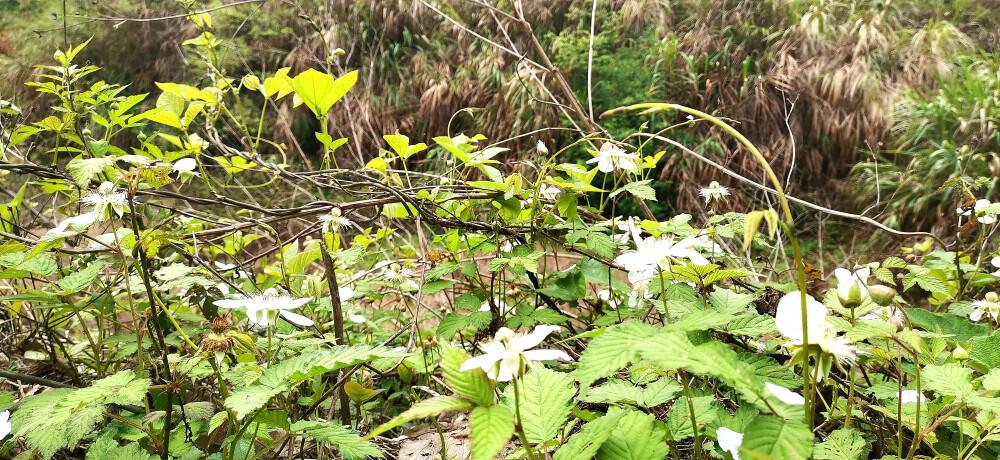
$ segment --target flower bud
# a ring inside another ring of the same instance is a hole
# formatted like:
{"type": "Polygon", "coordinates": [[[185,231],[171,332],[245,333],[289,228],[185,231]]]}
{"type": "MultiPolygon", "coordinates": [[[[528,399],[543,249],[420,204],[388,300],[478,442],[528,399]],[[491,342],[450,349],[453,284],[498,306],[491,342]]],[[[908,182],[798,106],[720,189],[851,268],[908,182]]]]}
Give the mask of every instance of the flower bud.
{"type": "Polygon", "coordinates": [[[243,86],[253,91],[260,91],[260,81],[258,77],[254,75],[248,75],[242,78],[242,82],[243,86]]]}
{"type": "Polygon", "coordinates": [[[868,286],[868,291],[874,302],[883,307],[891,304],[898,292],[892,287],[883,285],[868,286]]]}
{"type": "Polygon", "coordinates": [[[144,133],[140,133],[137,135],[137,139],[141,142],[145,142],[147,140],[148,136],[144,133]]]}
{"type": "Polygon", "coordinates": [[[859,283],[855,282],[851,284],[849,289],[838,289],[838,299],[843,306],[847,308],[853,308],[858,306],[862,303],[863,297],[862,287],[859,283]]]}
{"type": "Polygon", "coordinates": [[[235,340],[235,345],[239,348],[245,351],[252,353],[256,353],[256,345],[253,339],[247,334],[242,332],[234,331],[229,331],[227,334],[235,340]]]}
{"type": "Polygon", "coordinates": [[[953,350],[952,355],[956,360],[963,361],[969,359],[970,355],[969,352],[959,345],[953,350]]]}

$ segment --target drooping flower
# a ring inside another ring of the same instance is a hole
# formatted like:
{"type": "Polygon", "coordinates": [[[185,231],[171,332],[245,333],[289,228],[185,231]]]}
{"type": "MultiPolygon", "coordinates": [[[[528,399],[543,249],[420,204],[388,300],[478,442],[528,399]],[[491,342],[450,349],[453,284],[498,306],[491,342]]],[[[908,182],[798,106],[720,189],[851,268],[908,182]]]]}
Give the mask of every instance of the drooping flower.
{"type": "Polygon", "coordinates": [[[352,225],[351,220],[343,216],[339,207],[334,207],[329,213],[319,217],[319,221],[322,223],[322,229],[323,233],[333,233],[338,231],[342,228],[352,225]]]}
{"type": "MultiPolygon", "coordinates": [[[[83,204],[93,207],[93,212],[97,213],[98,219],[102,221],[110,217],[110,211],[112,211],[120,218],[122,217],[128,204],[128,195],[123,191],[116,191],[113,183],[106,181],[100,185],[98,191],[90,193],[79,200],[83,204]]],[[[138,204],[137,200],[133,200],[133,204],[138,204]]]]}
{"type": "Polygon", "coordinates": [[[597,163],[597,166],[600,171],[606,173],[611,173],[616,169],[620,169],[624,171],[631,171],[636,169],[637,165],[635,161],[640,157],[635,154],[628,153],[623,149],[617,145],[611,142],[606,142],[601,147],[597,156],[587,161],[587,164],[597,163]]]}
{"type": "Polygon", "coordinates": [[[346,315],[351,322],[358,324],[362,324],[366,323],[366,319],[363,315],[358,314],[354,308],[351,308],[346,315]]]}
{"type": "Polygon", "coordinates": [[[542,199],[553,201],[557,199],[562,194],[562,189],[558,187],[552,185],[544,184],[539,188],[538,196],[542,199]]]}
{"type": "Polygon", "coordinates": [[[719,427],[716,432],[719,448],[725,452],[729,452],[734,460],[740,460],[739,453],[739,448],[742,443],[745,434],[737,432],[726,427],[719,427]]]}
{"type": "Polygon", "coordinates": [[[475,368],[479,368],[486,372],[489,377],[498,381],[510,381],[524,369],[531,366],[531,361],[540,361],[557,360],[572,361],[571,357],[561,350],[545,349],[532,349],[537,346],[550,334],[559,330],[560,326],[550,325],[538,325],[528,334],[516,333],[510,329],[503,327],[498,330],[493,341],[485,342],[478,346],[485,353],[467,360],[461,365],[460,371],[467,371],[475,368]]]}
{"type": "Polygon", "coordinates": [[[549,152],[548,148],[542,140],[538,140],[536,148],[539,153],[543,155],[547,155],[549,152]]]}
{"type": "Polygon", "coordinates": [[[226,299],[216,300],[213,304],[219,307],[228,309],[239,308],[244,308],[249,321],[253,325],[264,328],[273,323],[279,315],[287,321],[300,326],[306,327],[313,326],[314,322],[309,318],[290,311],[300,307],[311,301],[312,297],[296,298],[286,294],[281,294],[272,287],[261,293],[251,294],[241,299],[226,299]]]}
{"type": "Polygon", "coordinates": [[[802,405],[806,402],[803,396],[784,387],[774,384],[770,382],[766,382],[765,385],[768,390],[779,400],[786,404],[795,405],[802,405]]]}
{"type": "Polygon", "coordinates": [[[12,431],[12,425],[10,422],[10,413],[8,409],[4,411],[0,412],[0,440],[5,439],[12,431]]]}
{"type": "Polygon", "coordinates": [[[1000,277],[1000,256],[996,257],[991,258],[991,265],[992,265],[998,269],[990,274],[994,276],[1000,277]]]}
{"type": "Polygon", "coordinates": [[[713,202],[717,203],[723,200],[725,197],[730,195],[728,188],[722,186],[716,181],[712,181],[707,188],[700,188],[699,195],[705,198],[707,205],[713,202]]]}
{"type": "Polygon", "coordinates": [[[970,314],[970,319],[977,322],[981,320],[984,315],[989,315],[996,322],[1000,323],[1000,296],[994,292],[987,292],[983,299],[978,300],[971,302],[974,309],[970,314]]]}
{"type": "Polygon", "coordinates": [[[981,199],[976,201],[974,208],[974,212],[976,213],[977,219],[980,223],[987,225],[993,224],[997,219],[997,213],[989,211],[985,209],[992,204],[989,200],[981,199]]]}
{"type": "Polygon", "coordinates": [[[189,157],[185,157],[174,162],[172,169],[172,171],[183,175],[187,174],[195,176],[200,176],[200,172],[196,171],[198,165],[196,159],[189,157]]]}
{"type": "MultiPolygon", "coordinates": [[[[775,320],[778,331],[796,345],[800,345],[804,343],[800,291],[793,291],[786,294],[780,299],[775,316],[775,320]]],[[[825,319],[828,313],[827,308],[810,295],[806,294],[807,319],[808,323],[808,341],[813,344],[819,343],[825,331],[825,319]]]]}
{"type": "Polygon", "coordinates": [[[853,271],[843,268],[838,268],[833,272],[838,281],[837,289],[838,297],[843,305],[848,306],[856,306],[860,305],[868,293],[867,288],[868,279],[871,275],[871,270],[867,266],[853,271]]]}
{"type": "MultiPolygon", "coordinates": [[[[498,299],[493,299],[498,309],[501,313],[501,315],[507,315],[514,311],[513,307],[509,306],[504,302],[498,299]]],[[[480,312],[489,312],[491,311],[489,302],[484,302],[478,310],[480,312]]]]}
{"type": "Polygon", "coordinates": [[[898,398],[902,404],[915,403],[919,402],[924,404],[928,399],[922,394],[914,390],[903,390],[898,394],[898,398]]]}
{"type": "Polygon", "coordinates": [[[597,297],[601,300],[607,302],[610,308],[617,310],[619,304],[615,297],[610,289],[603,289],[597,293],[597,297]]]}
{"type": "Polygon", "coordinates": [[[514,247],[519,246],[520,242],[513,238],[509,238],[504,240],[500,247],[500,251],[504,253],[508,253],[513,251],[514,247]]]}

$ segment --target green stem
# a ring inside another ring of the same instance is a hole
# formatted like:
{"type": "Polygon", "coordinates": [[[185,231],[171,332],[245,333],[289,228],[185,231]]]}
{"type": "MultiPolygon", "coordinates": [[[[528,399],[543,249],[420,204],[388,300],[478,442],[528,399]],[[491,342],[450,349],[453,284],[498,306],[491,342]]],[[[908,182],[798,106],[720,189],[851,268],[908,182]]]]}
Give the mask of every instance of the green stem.
{"type": "Polygon", "coordinates": [[[687,373],[683,370],[679,370],[683,387],[687,400],[691,423],[693,431],[695,456],[698,460],[702,460],[702,443],[698,431],[698,426],[692,397],[689,385],[687,379],[687,373]]]}

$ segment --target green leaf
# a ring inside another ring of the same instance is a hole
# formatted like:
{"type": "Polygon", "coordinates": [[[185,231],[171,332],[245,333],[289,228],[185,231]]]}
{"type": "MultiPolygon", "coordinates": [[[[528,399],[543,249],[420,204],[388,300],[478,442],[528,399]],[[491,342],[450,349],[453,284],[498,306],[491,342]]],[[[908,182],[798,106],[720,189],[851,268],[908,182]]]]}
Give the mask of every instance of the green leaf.
{"type": "Polygon", "coordinates": [[[539,367],[527,373],[521,380],[521,400],[520,411],[523,427],[530,443],[540,443],[548,441],[555,437],[566,423],[574,404],[573,398],[576,394],[576,388],[572,378],[567,374],[557,372],[543,367],[539,367]]]}
{"type": "Polygon", "coordinates": [[[470,423],[472,451],[472,458],[479,459],[493,459],[497,454],[510,439],[514,432],[514,417],[510,410],[503,406],[496,405],[487,407],[478,407],[472,410],[470,417],[470,423]]]}
{"type": "Polygon", "coordinates": [[[636,347],[654,334],[655,329],[638,321],[629,321],[620,325],[609,328],[602,334],[592,339],[581,356],[578,369],[574,372],[574,376],[583,388],[589,387],[594,381],[611,375],[635,360],[637,356],[636,347]]]}
{"type": "Polygon", "coordinates": [[[859,460],[863,458],[867,458],[870,449],[861,434],[856,431],[849,429],[838,429],[830,434],[825,441],[815,446],[814,458],[817,460],[859,460]]]}
{"type": "Polygon", "coordinates": [[[758,417],[750,423],[744,436],[740,451],[766,456],[770,458],[786,460],[805,459],[810,457],[813,444],[813,435],[807,426],[799,422],[787,422],[775,417],[758,417]]]}
{"type": "Polygon", "coordinates": [[[459,411],[472,409],[473,405],[468,401],[461,398],[449,396],[437,396],[419,402],[410,407],[411,408],[386,423],[374,429],[365,439],[369,439],[380,434],[399,426],[407,422],[419,419],[433,417],[447,411],[459,411]]]}
{"type": "Polygon", "coordinates": [[[726,328],[727,332],[733,335],[751,337],[756,339],[766,334],[772,334],[777,331],[774,318],[766,315],[751,314],[739,315],[729,323],[726,328]]]}
{"type": "Polygon", "coordinates": [[[315,133],[315,137],[326,147],[329,153],[335,152],[339,147],[347,143],[348,139],[344,138],[340,138],[335,140],[330,135],[322,133],[315,133]]]}
{"type": "Polygon", "coordinates": [[[614,241],[606,234],[598,232],[590,232],[587,236],[587,247],[600,257],[609,258],[614,256],[616,245],[614,241]]]}
{"type": "Polygon", "coordinates": [[[313,69],[308,69],[292,79],[291,85],[295,92],[314,114],[318,118],[325,118],[330,108],[350,90],[356,82],[358,77],[358,71],[351,72],[337,79],[330,75],[313,69]]]}
{"type": "Polygon", "coordinates": [[[457,394],[480,406],[487,406],[494,403],[494,386],[482,369],[476,368],[465,371],[460,370],[463,363],[472,357],[464,351],[444,344],[440,347],[441,355],[441,369],[446,384],[457,394]]]}
{"type": "Polygon", "coordinates": [[[943,365],[938,365],[928,364],[921,372],[921,381],[924,387],[944,396],[952,396],[959,399],[964,399],[975,395],[971,382],[971,370],[960,367],[956,364],[952,363],[947,363],[943,365]]]}
{"type": "Polygon", "coordinates": [[[64,291],[63,294],[75,293],[83,290],[92,285],[100,273],[104,266],[104,261],[98,261],[81,270],[72,272],[58,281],[58,285],[64,291]]]}
{"type": "Polygon", "coordinates": [[[937,332],[955,335],[954,339],[960,342],[964,342],[978,336],[987,336],[990,332],[989,327],[983,324],[978,324],[970,323],[967,317],[962,317],[946,313],[938,314],[919,308],[906,309],[907,315],[914,327],[922,329],[929,332],[937,332]]]}
{"type": "Polygon", "coordinates": [[[621,380],[612,380],[598,387],[594,387],[588,390],[586,395],[580,399],[587,402],[600,403],[617,403],[626,402],[650,408],[672,401],[682,390],[681,385],[674,380],[662,378],[648,384],[644,387],[635,385],[621,380]]]}
{"type": "Polygon", "coordinates": [[[654,189],[648,184],[652,181],[650,179],[632,182],[624,185],[623,189],[634,196],[643,200],[656,201],[656,194],[654,189]]]}
{"type": "MultiPolygon", "coordinates": [[[[690,408],[686,397],[676,399],[667,416],[667,422],[673,441],[680,441],[694,436],[694,432],[691,420],[690,408]]],[[[691,404],[693,405],[695,417],[699,427],[699,434],[703,434],[704,426],[710,424],[715,421],[718,413],[715,407],[715,400],[713,396],[699,396],[691,398],[691,404]]]]}
{"type": "Polygon", "coordinates": [[[317,441],[333,444],[345,460],[361,460],[371,457],[381,458],[385,456],[376,445],[369,441],[363,441],[361,436],[355,431],[344,427],[338,423],[310,421],[300,421],[290,425],[290,430],[294,432],[302,431],[304,437],[311,438],[317,441]]]}
{"type": "Polygon", "coordinates": [[[92,444],[87,449],[86,460],[149,460],[151,457],[150,453],[146,451],[137,443],[129,443],[124,446],[120,446],[109,433],[101,436],[92,444]]]}
{"type": "Polygon", "coordinates": [[[600,447],[597,456],[603,460],[661,460],[667,458],[669,451],[665,441],[666,431],[656,420],[654,416],[633,410],[627,410],[620,418],[617,427],[600,447]]]}
{"type": "Polygon", "coordinates": [[[991,369],[1000,367],[1000,330],[987,337],[979,337],[974,340],[970,354],[970,358],[986,372],[991,369]]]}
{"type": "Polygon", "coordinates": [[[585,424],[579,433],[572,436],[554,455],[554,460],[591,460],[603,444],[616,429],[621,418],[624,414],[619,410],[615,410],[595,420],[585,424]]]}
{"type": "Polygon", "coordinates": [[[449,340],[454,337],[457,333],[471,324],[471,320],[470,316],[457,313],[450,313],[441,320],[436,330],[437,335],[445,340],[449,340]]]}
{"type": "Polygon", "coordinates": [[[78,186],[84,187],[99,174],[109,167],[115,164],[118,159],[117,157],[111,156],[112,157],[92,158],[83,159],[79,158],[71,160],[66,167],[78,186]]]}

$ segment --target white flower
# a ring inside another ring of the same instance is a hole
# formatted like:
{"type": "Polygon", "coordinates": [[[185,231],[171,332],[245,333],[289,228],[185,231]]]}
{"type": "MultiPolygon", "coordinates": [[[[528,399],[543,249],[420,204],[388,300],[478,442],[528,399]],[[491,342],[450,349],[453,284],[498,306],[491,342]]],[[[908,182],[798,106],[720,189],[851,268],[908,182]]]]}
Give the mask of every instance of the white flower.
{"type": "Polygon", "coordinates": [[[611,142],[607,142],[602,145],[597,157],[587,160],[587,164],[597,163],[597,166],[600,171],[606,173],[612,173],[616,168],[626,171],[631,171],[637,168],[636,161],[639,157],[635,154],[628,153],[620,147],[611,142]]]}
{"type": "Polygon", "coordinates": [[[543,155],[547,155],[549,152],[548,148],[542,140],[538,140],[536,148],[537,149],[539,153],[543,155]]]}
{"type": "Polygon", "coordinates": [[[656,270],[667,257],[682,259],[687,259],[698,265],[706,265],[710,262],[692,247],[704,247],[707,238],[703,236],[694,236],[685,238],[678,241],[668,237],[655,238],[651,237],[643,239],[631,219],[628,224],[638,250],[627,252],[616,257],[615,261],[623,266],[629,273],[630,280],[634,283],[638,280],[650,278],[656,274],[656,270]]]}
{"type": "Polygon", "coordinates": [[[352,322],[358,324],[363,324],[366,322],[366,318],[360,314],[356,313],[354,308],[351,308],[347,313],[348,319],[352,322]]]}
{"type": "Polygon", "coordinates": [[[699,195],[705,198],[707,204],[714,202],[719,202],[724,199],[725,196],[729,196],[730,194],[729,190],[725,187],[720,185],[717,181],[712,181],[707,188],[700,189],[699,195]]]}
{"type": "Polygon", "coordinates": [[[497,332],[494,340],[478,345],[484,354],[466,360],[459,370],[466,371],[476,368],[483,369],[491,379],[502,381],[509,381],[522,370],[522,366],[527,367],[531,365],[531,361],[537,361],[558,360],[571,361],[571,357],[561,350],[542,349],[538,350],[531,350],[537,346],[550,334],[559,330],[560,326],[550,325],[538,325],[531,333],[525,334],[517,333],[505,327],[500,328],[497,332]]]}
{"type": "Polygon", "coordinates": [[[417,289],[417,284],[411,279],[412,275],[412,270],[408,268],[402,267],[396,263],[392,263],[385,267],[384,267],[380,275],[387,281],[405,287],[412,289],[417,289]]]}
{"type": "Polygon", "coordinates": [[[57,226],[49,230],[46,234],[59,234],[63,233],[72,234],[85,229],[100,219],[100,215],[96,211],[92,211],[68,218],[59,223],[57,226]]]}
{"type": "Polygon", "coordinates": [[[198,165],[196,160],[190,157],[186,157],[178,160],[174,162],[172,169],[173,172],[176,172],[182,175],[185,174],[189,174],[195,176],[200,176],[200,173],[196,169],[198,165]]]}
{"type": "Polygon", "coordinates": [[[298,308],[312,300],[312,297],[297,298],[284,294],[280,294],[273,288],[269,288],[264,293],[251,294],[242,299],[232,300],[228,299],[216,300],[213,304],[219,307],[228,309],[239,308],[244,308],[250,323],[260,327],[266,327],[275,321],[279,315],[287,321],[300,326],[307,327],[315,325],[312,320],[304,316],[290,311],[298,308]]]}
{"type": "Polygon", "coordinates": [[[603,289],[597,293],[597,297],[601,300],[606,301],[611,309],[617,309],[619,304],[615,297],[610,289],[603,289]]]}
{"type": "Polygon", "coordinates": [[[745,434],[737,432],[725,427],[719,427],[716,433],[719,447],[725,452],[729,452],[732,456],[734,460],[740,460],[739,453],[739,449],[745,434]]]}
{"type": "Polygon", "coordinates": [[[984,314],[987,314],[993,318],[994,322],[1000,322],[1000,297],[994,292],[988,292],[984,297],[984,299],[973,301],[972,305],[975,309],[970,314],[970,320],[979,322],[983,318],[984,314]]]}
{"type": "Polygon", "coordinates": [[[6,411],[0,412],[0,440],[5,439],[12,431],[12,425],[9,420],[10,414],[9,410],[4,410],[6,411]]]}
{"type": "Polygon", "coordinates": [[[863,300],[867,295],[867,285],[868,279],[871,275],[871,270],[867,267],[863,267],[853,272],[844,268],[838,268],[833,272],[838,281],[837,289],[838,295],[842,303],[849,304],[853,303],[854,306],[860,305],[863,300]]]}
{"type": "Polygon", "coordinates": [[[322,224],[322,231],[325,233],[331,233],[339,231],[341,228],[350,226],[352,224],[351,220],[343,216],[339,207],[335,207],[327,214],[319,217],[319,220],[322,224]]]}
{"type": "Polygon", "coordinates": [[[506,253],[513,251],[514,247],[521,245],[517,240],[512,238],[509,238],[504,240],[500,247],[500,251],[506,253]]]}
{"type": "Polygon", "coordinates": [[[995,276],[1000,277],[1000,256],[992,258],[990,264],[999,269],[989,274],[993,276],[995,276]]]}
{"type": "Polygon", "coordinates": [[[972,212],[972,208],[964,209],[962,207],[958,207],[957,209],[956,207],[956,214],[960,216],[969,216],[972,212]]]}
{"type": "Polygon", "coordinates": [[[992,204],[989,200],[981,199],[976,201],[974,208],[978,221],[983,224],[988,225],[995,223],[998,215],[994,212],[989,212],[984,209],[992,204]]]}
{"type": "Polygon", "coordinates": [[[898,394],[898,398],[902,404],[915,403],[919,402],[924,403],[928,400],[924,395],[914,390],[903,390],[898,394]]]}
{"type": "Polygon", "coordinates": [[[355,296],[355,291],[351,287],[347,286],[342,286],[344,287],[339,287],[338,292],[338,296],[341,302],[345,302],[351,299],[355,296]]]}
{"type": "MultiPolygon", "coordinates": [[[[781,299],[776,310],[775,320],[778,331],[795,344],[799,345],[803,344],[803,330],[800,291],[793,291],[784,295],[781,299]]],[[[809,343],[816,344],[820,342],[825,331],[825,319],[828,313],[826,307],[810,295],[806,294],[806,300],[809,343]]]]}
{"type": "Polygon", "coordinates": [[[562,192],[561,188],[551,185],[545,184],[540,187],[538,194],[541,199],[553,201],[557,199],[562,192]]]}
{"type": "MultiPolygon", "coordinates": [[[[501,315],[508,315],[513,311],[513,307],[509,306],[504,302],[497,299],[493,299],[498,309],[501,313],[501,315]]],[[[484,302],[478,310],[480,312],[490,312],[490,306],[489,302],[484,302]]]]}
{"type": "MultiPolygon", "coordinates": [[[[838,336],[836,329],[825,321],[828,312],[826,307],[810,295],[806,295],[808,343],[817,345],[824,351],[833,355],[839,360],[845,362],[850,362],[856,359],[856,349],[852,342],[845,336],[838,336]]],[[[801,291],[791,291],[780,299],[776,312],[775,319],[777,330],[789,340],[792,346],[800,346],[804,344],[801,305],[801,291]]]]}
{"type": "Polygon", "coordinates": [[[765,385],[768,390],[779,400],[786,404],[795,405],[803,405],[805,401],[804,397],[784,387],[774,384],[770,382],[766,382],[765,385]]]}
{"type": "Polygon", "coordinates": [[[621,220],[617,217],[613,218],[614,225],[624,233],[618,234],[614,234],[611,238],[619,244],[627,244],[630,238],[630,223],[633,223],[639,220],[638,217],[632,216],[621,220]]]}
{"type": "Polygon", "coordinates": [[[93,207],[93,211],[97,214],[99,220],[103,220],[110,217],[108,212],[109,208],[115,212],[119,218],[123,215],[128,203],[128,198],[126,193],[122,191],[116,191],[112,183],[106,181],[102,183],[97,192],[90,193],[81,199],[80,202],[86,205],[93,207]]]}

